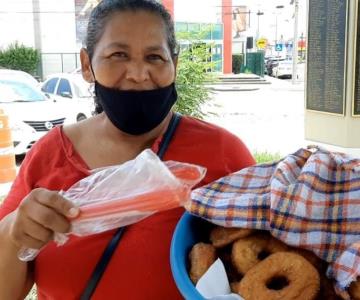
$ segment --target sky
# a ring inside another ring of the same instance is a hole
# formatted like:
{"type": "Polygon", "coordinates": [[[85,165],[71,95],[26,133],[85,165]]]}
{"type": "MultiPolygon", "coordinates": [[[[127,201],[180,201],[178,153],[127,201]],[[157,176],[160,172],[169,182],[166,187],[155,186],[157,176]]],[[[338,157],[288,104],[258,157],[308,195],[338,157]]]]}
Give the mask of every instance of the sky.
{"type": "MultiPolygon", "coordinates": [[[[259,17],[259,29],[260,37],[264,37],[274,41],[276,33],[276,18],[277,20],[277,30],[278,40],[282,35],[285,41],[292,38],[294,34],[294,5],[290,5],[290,0],[233,0],[233,6],[240,5],[246,5],[251,12],[250,23],[247,34],[255,37],[257,32],[258,20],[256,12],[260,11],[265,13],[259,17]],[[284,8],[278,9],[275,7],[283,4],[284,8]]],[[[201,22],[221,22],[221,0],[175,0],[175,21],[201,22]]],[[[306,0],[299,0],[299,8],[298,37],[303,33],[306,37],[306,0]]]]}

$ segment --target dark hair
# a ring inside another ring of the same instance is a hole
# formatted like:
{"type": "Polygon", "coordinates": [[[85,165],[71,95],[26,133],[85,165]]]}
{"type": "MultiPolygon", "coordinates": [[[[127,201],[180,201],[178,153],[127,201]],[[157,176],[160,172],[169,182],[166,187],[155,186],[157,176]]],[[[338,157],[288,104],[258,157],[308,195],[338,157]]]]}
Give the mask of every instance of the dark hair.
{"type": "MultiPolygon", "coordinates": [[[[171,53],[172,59],[178,55],[178,45],[175,36],[174,25],[171,16],[164,6],[155,0],[102,0],[92,11],[89,18],[86,38],[84,43],[91,62],[95,48],[105,29],[107,23],[114,13],[131,11],[135,12],[138,11],[143,11],[150,12],[159,16],[163,21],[165,25],[167,37],[167,43],[171,53]]],[[[103,109],[96,94],[94,98],[95,102],[95,114],[101,113],[103,109]]]]}
{"type": "Polygon", "coordinates": [[[174,25],[171,16],[164,6],[155,0],[102,0],[92,11],[89,18],[85,43],[86,48],[90,59],[92,59],[96,45],[100,39],[104,31],[107,22],[114,13],[130,11],[136,12],[137,11],[145,11],[153,13],[161,17],[165,24],[167,36],[167,42],[173,58],[178,54],[178,48],[175,36],[174,25]]]}

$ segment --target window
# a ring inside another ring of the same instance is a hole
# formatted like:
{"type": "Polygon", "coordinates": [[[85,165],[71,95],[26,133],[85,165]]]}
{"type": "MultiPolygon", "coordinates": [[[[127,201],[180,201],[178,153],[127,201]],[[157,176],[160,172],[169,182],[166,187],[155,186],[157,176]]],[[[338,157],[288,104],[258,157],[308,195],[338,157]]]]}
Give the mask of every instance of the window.
{"type": "Polygon", "coordinates": [[[43,85],[42,90],[43,92],[47,93],[54,94],[54,92],[56,85],[58,81],[58,78],[53,78],[51,79],[43,85]]]}
{"type": "Polygon", "coordinates": [[[63,77],[60,81],[57,91],[57,95],[62,95],[66,94],[72,96],[71,87],[69,81],[67,79],[63,79],[63,77]]]}

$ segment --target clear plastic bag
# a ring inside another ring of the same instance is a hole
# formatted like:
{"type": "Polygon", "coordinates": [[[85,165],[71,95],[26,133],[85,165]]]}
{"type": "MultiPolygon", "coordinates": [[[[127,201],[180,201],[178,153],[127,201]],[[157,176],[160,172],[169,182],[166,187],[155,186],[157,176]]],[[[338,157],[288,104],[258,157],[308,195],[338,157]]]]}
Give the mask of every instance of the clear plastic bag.
{"type": "MultiPolygon", "coordinates": [[[[71,231],[67,234],[54,233],[54,241],[59,245],[64,244],[68,239],[67,235],[85,236],[128,225],[139,221],[157,212],[183,206],[190,200],[191,188],[202,180],[206,172],[205,168],[195,165],[172,161],[162,162],[152,150],[147,149],[140,153],[136,158],[121,165],[94,170],[92,174],[76,183],[66,191],[59,191],[60,194],[80,208],[80,214],[71,221],[71,231]]],[[[19,260],[28,261],[34,259],[40,250],[22,248],[18,254],[19,260]]]]}

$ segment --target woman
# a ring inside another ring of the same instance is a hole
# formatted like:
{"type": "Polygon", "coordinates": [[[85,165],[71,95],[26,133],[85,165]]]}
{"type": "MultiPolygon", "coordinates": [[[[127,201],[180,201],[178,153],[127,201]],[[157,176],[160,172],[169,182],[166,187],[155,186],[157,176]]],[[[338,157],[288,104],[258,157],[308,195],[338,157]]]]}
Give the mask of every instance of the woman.
{"type": "MultiPolygon", "coordinates": [[[[171,109],[176,100],[175,82],[177,59],[176,44],[173,25],[170,16],[160,4],[153,0],[103,0],[92,12],[89,21],[86,48],[81,50],[82,75],[86,80],[95,84],[97,115],[80,123],[53,129],[34,146],[24,160],[18,175],[7,198],[0,209],[0,299],[18,299],[27,293],[33,282],[37,284],[39,299],[79,299],[104,249],[115,232],[111,231],[83,238],[73,237],[62,247],[55,246],[51,240],[54,232],[68,232],[70,224],[67,217],[77,215],[80,210],[58,195],[57,191],[67,189],[74,183],[88,175],[91,169],[122,163],[134,158],[144,149],[150,148],[156,152],[173,116],[171,109]],[[19,262],[17,253],[21,246],[33,248],[44,248],[33,263],[19,262]]],[[[179,208],[156,214],[142,221],[127,227],[117,248],[94,294],[92,299],[182,299],[172,278],[169,261],[169,249],[173,230],[184,210],[179,208]]],[[[202,185],[231,172],[248,166],[254,163],[252,156],[240,140],[225,130],[198,120],[183,115],[164,156],[164,160],[176,160],[194,163],[207,167],[208,171],[202,185]]]]}

